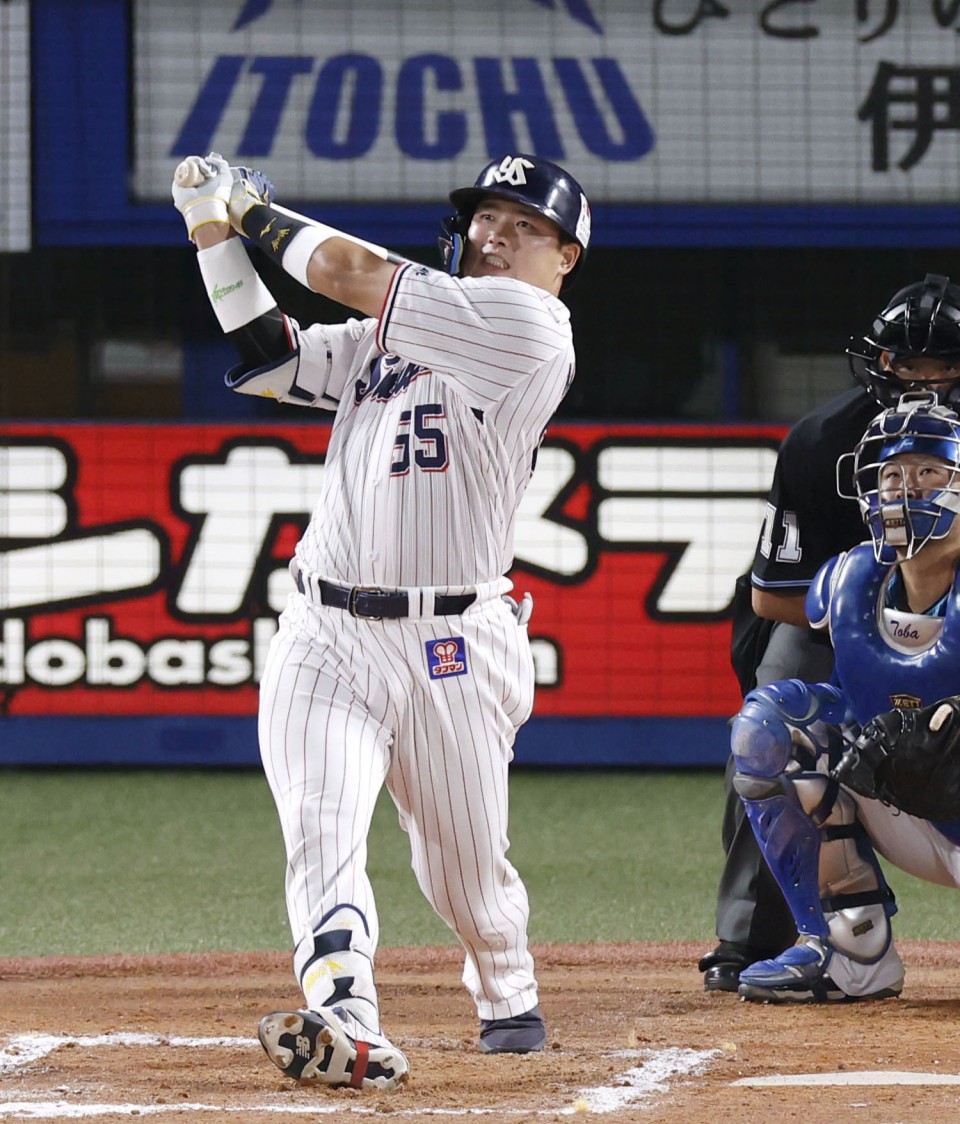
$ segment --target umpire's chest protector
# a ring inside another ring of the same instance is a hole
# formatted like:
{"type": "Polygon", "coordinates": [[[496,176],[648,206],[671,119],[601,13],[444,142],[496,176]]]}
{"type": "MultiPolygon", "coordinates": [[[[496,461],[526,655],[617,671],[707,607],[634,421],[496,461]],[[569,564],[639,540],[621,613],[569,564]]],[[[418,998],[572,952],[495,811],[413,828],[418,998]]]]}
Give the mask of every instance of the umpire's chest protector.
{"type": "Polygon", "coordinates": [[[892,568],[876,561],[871,545],[864,544],[824,564],[808,591],[806,606],[809,619],[817,626],[829,619],[830,633],[835,652],[835,674],[860,725],[894,706],[924,706],[960,692],[960,595],[956,576],[947,602],[946,613],[938,633],[933,618],[884,610],[883,591],[892,568]],[[919,625],[930,632],[932,638],[927,642],[915,635],[919,625]]]}

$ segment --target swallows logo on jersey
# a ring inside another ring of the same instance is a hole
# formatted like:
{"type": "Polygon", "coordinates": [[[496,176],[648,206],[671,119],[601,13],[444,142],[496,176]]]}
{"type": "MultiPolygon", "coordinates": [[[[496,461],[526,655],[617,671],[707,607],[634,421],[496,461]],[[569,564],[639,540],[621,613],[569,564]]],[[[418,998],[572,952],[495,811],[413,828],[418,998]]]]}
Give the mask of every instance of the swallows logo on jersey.
{"type": "Polygon", "coordinates": [[[362,401],[372,395],[377,401],[386,401],[404,392],[413,380],[422,375],[430,373],[428,368],[409,362],[395,355],[381,355],[370,363],[368,380],[360,379],[355,383],[355,404],[359,405],[362,401]]]}
{"type": "Polygon", "coordinates": [[[466,674],[468,670],[464,639],[460,636],[426,641],[425,647],[429,674],[431,679],[437,679],[466,674]]]}

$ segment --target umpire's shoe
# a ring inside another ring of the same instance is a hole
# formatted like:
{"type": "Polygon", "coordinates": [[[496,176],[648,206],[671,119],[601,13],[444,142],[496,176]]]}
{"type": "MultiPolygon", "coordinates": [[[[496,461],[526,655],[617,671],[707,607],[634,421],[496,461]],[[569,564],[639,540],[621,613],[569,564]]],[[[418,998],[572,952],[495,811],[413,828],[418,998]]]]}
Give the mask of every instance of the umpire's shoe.
{"type": "Polygon", "coordinates": [[[489,1020],[481,1020],[481,1028],[479,1042],[481,1051],[489,1054],[506,1053],[523,1054],[542,1051],[546,1042],[546,1028],[538,1005],[520,1016],[489,1020]]]}
{"type": "Polygon", "coordinates": [[[259,1039],[269,1058],[288,1076],[300,1082],[318,1082],[334,1087],[350,1087],[364,1089],[394,1090],[406,1081],[409,1068],[406,1058],[382,1036],[370,1035],[374,1042],[351,1038],[335,1013],[325,1011],[323,1015],[311,1010],[300,1010],[293,1012],[274,1012],[261,1018],[258,1033],[259,1039]]]}
{"type": "Polygon", "coordinates": [[[892,946],[876,966],[859,966],[865,970],[877,967],[873,982],[863,994],[849,994],[839,987],[826,970],[835,952],[825,947],[815,938],[806,938],[773,959],[760,961],[741,971],[739,993],[742,1000],[770,1003],[812,1003],[851,1002],[886,999],[898,997],[903,987],[902,965],[892,946]]]}
{"type": "Polygon", "coordinates": [[[718,992],[737,993],[740,981],[741,972],[752,964],[767,957],[777,955],[775,950],[754,949],[733,942],[721,941],[715,950],[701,958],[698,964],[698,970],[704,974],[704,990],[708,992],[718,992]]]}

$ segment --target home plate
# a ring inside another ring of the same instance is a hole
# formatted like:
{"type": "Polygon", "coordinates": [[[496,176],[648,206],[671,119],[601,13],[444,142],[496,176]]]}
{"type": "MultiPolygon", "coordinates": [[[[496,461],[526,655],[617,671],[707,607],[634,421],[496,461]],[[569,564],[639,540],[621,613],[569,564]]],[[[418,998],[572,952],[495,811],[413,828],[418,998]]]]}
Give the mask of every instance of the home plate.
{"type": "Polygon", "coordinates": [[[942,1073],[928,1073],[905,1071],[843,1071],[845,1072],[780,1075],[740,1079],[730,1083],[735,1086],[770,1087],[779,1086],[878,1086],[901,1085],[960,1085],[960,1074],[942,1073]]]}

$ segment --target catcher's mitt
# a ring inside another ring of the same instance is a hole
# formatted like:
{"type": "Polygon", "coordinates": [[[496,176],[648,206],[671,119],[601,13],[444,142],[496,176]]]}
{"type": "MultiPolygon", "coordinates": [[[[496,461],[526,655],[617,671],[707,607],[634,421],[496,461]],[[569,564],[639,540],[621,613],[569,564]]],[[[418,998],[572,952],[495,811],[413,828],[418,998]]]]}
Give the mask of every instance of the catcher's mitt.
{"type": "Polygon", "coordinates": [[[866,797],[878,799],[900,810],[927,820],[944,821],[960,819],[960,697],[951,697],[920,709],[895,709],[881,714],[866,724],[854,744],[849,747],[833,773],[834,777],[851,790],[866,797]]]}

